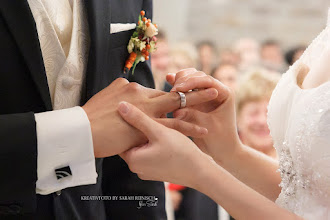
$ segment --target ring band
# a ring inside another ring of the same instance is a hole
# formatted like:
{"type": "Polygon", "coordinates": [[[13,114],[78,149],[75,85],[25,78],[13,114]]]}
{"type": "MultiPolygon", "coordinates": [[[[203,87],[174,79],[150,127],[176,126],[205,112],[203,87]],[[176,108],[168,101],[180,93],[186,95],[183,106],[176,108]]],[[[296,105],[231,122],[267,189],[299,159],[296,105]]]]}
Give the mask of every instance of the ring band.
{"type": "Polygon", "coordinates": [[[180,108],[185,108],[186,106],[186,95],[185,94],[181,92],[177,92],[180,96],[180,108]]]}

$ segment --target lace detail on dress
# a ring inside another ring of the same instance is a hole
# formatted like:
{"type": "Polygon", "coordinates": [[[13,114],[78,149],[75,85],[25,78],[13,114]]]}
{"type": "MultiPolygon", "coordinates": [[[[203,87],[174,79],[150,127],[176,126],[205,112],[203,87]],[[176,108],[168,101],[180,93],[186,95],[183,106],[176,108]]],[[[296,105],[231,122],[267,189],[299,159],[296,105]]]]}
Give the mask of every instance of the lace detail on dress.
{"type": "Polygon", "coordinates": [[[301,216],[306,212],[306,207],[311,199],[315,199],[322,204],[330,204],[330,183],[327,181],[330,177],[325,175],[324,166],[330,166],[330,150],[322,152],[322,148],[315,144],[320,143],[315,140],[321,138],[325,135],[330,135],[330,133],[322,134],[323,131],[320,128],[321,119],[325,112],[330,112],[330,83],[325,83],[312,92],[317,94],[309,104],[307,101],[302,106],[307,106],[299,117],[299,124],[296,125],[298,129],[294,132],[296,136],[291,139],[293,143],[290,144],[288,136],[281,146],[276,147],[279,151],[279,171],[281,174],[282,182],[279,184],[282,190],[280,195],[276,202],[281,206],[301,216]],[[314,153],[323,155],[316,158],[312,156],[316,154],[314,153]]]}

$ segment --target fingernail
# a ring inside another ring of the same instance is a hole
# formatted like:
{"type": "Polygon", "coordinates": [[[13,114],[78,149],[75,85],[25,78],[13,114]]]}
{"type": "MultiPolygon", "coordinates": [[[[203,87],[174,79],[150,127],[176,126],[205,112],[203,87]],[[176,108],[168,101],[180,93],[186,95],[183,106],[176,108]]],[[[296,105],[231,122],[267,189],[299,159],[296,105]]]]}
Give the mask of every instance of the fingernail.
{"type": "Polygon", "coordinates": [[[215,96],[217,93],[218,92],[214,89],[207,89],[205,92],[209,94],[211,96],[215,96]]]}
{"type": "Polygon", "coordinates": [[[186,116],[186,112],[182,112],[180,113],[175,117],[178,119],[182,119],[186,116]]]}
{"type": "Polygon", "coordinates": [[[208,132],[209,131],[205,128],[200,127],[199,130],[201,134],[206,135],[208,132]]]}
{"type": "Polygon", "coordinates": [[[119,105],[119,106],[118,110],[123,114],[127,114],[129,110],[129,108],[126,102],[121,102],[119,105]]]}

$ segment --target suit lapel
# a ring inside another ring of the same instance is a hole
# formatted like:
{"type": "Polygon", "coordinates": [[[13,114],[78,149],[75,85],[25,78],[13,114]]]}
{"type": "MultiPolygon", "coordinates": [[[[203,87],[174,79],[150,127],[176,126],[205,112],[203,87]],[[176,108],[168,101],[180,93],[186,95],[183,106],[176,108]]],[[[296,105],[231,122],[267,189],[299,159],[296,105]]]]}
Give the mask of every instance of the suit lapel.
{"type": "Polygon", "coordinates": [[[31,74],[34,81],[44,103],[47,111],[52,110],[51,98],[50,97],[46,73],[45,71],[40,45],[36,28],[35,22],[27,1],[23,0],[2,0],[0,3],[0,10],[1,14],[4,18],[8,25],[8,27],[12,34],[26,62],[31,74]]]}
{"type": "MultiPolygon", "coordinates": [[[[108,71],[109,57],[109,40],[110,34],[111,12],[111,0],[84,0],[88,18],[90,37],[91,40],[90,47],[86,77],[86,94],[88,99],[106,86],[102,84],[104,84],[103,75],[108,71]]],[[[82,102],[86,101],[86,99],[82,102]]]]}

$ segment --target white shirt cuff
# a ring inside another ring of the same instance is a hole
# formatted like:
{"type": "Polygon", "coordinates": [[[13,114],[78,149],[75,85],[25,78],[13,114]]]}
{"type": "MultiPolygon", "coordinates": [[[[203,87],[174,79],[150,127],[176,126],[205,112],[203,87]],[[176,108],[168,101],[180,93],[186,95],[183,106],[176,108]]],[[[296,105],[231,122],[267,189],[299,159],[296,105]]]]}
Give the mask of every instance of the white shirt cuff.
{"type": "Polygon", "coordinates": [[[88,118],[84,110],[80,107],[79,107],[34,114],[37,126],[37,136],[38,150],[37,171],[38,179],[36,183],[36,193],[44,195],[48,194],[70,187],[82,185],[95,184],[97,177],[91,129],[88,118]],[[54,170],[69,166],[72,174],[59,179],[58,178],[54,170]]]}

